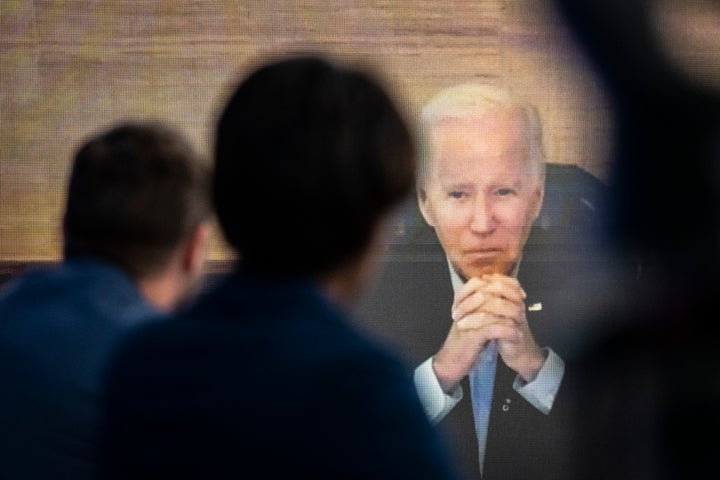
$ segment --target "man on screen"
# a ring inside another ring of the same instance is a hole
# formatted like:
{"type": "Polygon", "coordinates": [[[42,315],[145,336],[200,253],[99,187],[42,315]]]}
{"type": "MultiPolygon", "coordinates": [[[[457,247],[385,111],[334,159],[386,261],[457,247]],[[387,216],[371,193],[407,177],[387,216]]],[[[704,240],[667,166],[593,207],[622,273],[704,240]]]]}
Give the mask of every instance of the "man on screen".
{"type": "MultiPolygon", "coordinates": [[[[384,268],[384,276],[364,300],[360,314],[421,365],[413,373],[416,387],[430,420],[448,429],[458,458],[475,478],[479,471],[484,478],[551,478],[561,466],[565,424],[558,400],[566,367],[561,350],[571,347],[573,335],[568,328],[582,311],[590,282],[601,278],[585,274],[579,258],[586,238],[566,235],[568,230],[532,228],[540,213],[545,195],[546,171],[539,120],[534,109],[515,101],[506,91],[483,85],[462,85],[443,90],[422,109],[421,125],[427,150],[419,169],[417,191],[420,214],[435,233],[443,251],[433,250],[436,240],[431,237],[418,261],[391,260],[384,268]]],[[[589,218],[595,205],[586,199],[569,209],[577,218],[589,218]]]]}

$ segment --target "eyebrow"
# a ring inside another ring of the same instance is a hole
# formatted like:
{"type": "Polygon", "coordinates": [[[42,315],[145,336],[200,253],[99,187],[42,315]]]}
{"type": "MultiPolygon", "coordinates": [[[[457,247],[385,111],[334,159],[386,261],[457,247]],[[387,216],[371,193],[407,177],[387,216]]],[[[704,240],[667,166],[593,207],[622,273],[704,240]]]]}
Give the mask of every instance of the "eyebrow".
{"type": "Polygon", "coordinates": [[[517,190],[521,188],[524,184],[525,183],[520,181],[516,181],[511,183],[501,182],[496,182],[490,185],[493,187],[502,186],[508,186],[512,188],[517,190]]]}
{"type": "Polygon", "coordinates": [[[445,182],[444,183],[442,179],[440,179],[441,186],[445,188],[458,189],[466,189],[464,190],[476,188],[473,182],[445,182]]]}

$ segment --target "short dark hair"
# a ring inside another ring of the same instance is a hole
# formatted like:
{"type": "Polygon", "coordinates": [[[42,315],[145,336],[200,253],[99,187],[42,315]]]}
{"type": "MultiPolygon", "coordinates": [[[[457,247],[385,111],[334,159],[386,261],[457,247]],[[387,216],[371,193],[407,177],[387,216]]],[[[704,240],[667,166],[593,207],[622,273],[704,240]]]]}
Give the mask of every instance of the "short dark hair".
{"type": "Polygon", "coordinates": [[[380,219],[412,189],[415,164],[414,141],[399,111],[374,77],[364,70],[341,66],[313,56],[289,58],[263,66],[251,73],[234,92],[221,114],[216,134],[214,188],[215,208],[224,234],[246,265],[274,273],[311,276],[331,271],[354,258],[367,247],[380,219]]]}
{"type": "Polygon", "coordinates": [[[64,253],[66,258],[78,256],[95,256],[114,262],[136,278],[151,274],[165,266],[173,251],[200,223],[211,216],[211,180],[209,165],[198,156],[185,137],[175,129],[157,122],[122,123],[90,139],[76,153],[69,182],[64,224],[64,253]]]}

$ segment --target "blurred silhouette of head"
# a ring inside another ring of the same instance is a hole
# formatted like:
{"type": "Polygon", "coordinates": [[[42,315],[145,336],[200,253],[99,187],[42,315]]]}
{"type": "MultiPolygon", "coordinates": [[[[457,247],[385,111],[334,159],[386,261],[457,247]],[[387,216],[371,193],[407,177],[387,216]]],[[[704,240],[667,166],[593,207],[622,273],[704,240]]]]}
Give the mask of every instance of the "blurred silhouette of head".
{"type": "Polygon", "coordinates": [[[218,219],[228,241],[239,253],[242,261],[248,268],[280,275],[315,277],[334,271],[357,257],[367,249],[382,219],[412,189],[414,173],[414,151],[412,138],[397,108],[375,78],[365,71],[338,65],[316,57],[295,57],[261,66],[241,82],[225,106],[218,123],[216,137],[214,191],[218,219]]]}
{"type": "Polygon", "coordinates": [[[64,257],[90,256],[105,259],[118,265],[136,279],[152,275],[163,269],[175,250],[197,227],[211,216],[210,172],[208,166],[198,157],[189,143],[179,132],[159,123],[124,123],[90,139],[77,152],[70,177],[64,223],[64,257]]]}

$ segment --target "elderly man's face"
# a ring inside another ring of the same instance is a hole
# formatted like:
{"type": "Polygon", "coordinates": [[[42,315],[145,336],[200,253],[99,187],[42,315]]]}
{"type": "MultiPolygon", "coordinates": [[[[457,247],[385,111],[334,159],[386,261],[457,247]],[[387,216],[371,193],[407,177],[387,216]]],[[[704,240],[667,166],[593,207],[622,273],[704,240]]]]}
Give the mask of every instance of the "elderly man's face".
{"type": "Polygon", "coordinates": [[[433,226],[452,265],[461,276],[470,278],[489,273],[511,274],[520,257],[532,224],[537,217],[541,206],[544,188],[529,161],[524,118],[517,111],[489,113],[481,118],[461,118],[443,119],[433,127],[429,137],[430,161],[426,185],[419,193],[420,208],[427,222],[433,226]]]}

